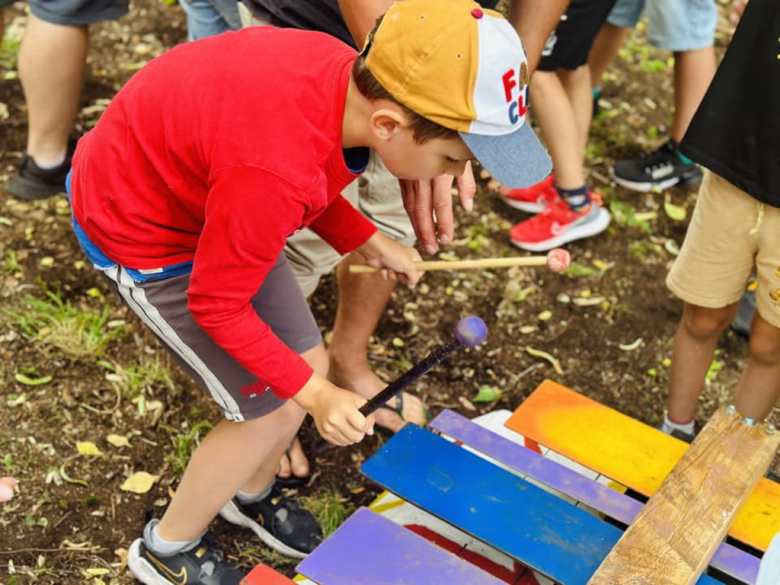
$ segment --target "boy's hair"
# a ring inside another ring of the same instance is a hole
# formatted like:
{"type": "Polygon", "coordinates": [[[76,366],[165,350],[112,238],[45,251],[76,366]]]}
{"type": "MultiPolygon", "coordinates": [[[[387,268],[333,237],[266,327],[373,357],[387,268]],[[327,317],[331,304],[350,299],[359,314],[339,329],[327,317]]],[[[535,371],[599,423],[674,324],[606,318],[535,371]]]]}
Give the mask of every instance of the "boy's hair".
{"type": "MultiPolygon", "coordinates": [[[[447,128],[416,113],[397,100],[382,86],[365,65],[366,57],[365,53],[361,53],[356,59],[352,68],[352,76],[358,89],[362,95],[371,101],[382,99],[390,101],[400,106],[407,117],[413,133],[413,138],[418,144],[422,144],[432,139],[440,138],[445,139],[459,138],[459,131],[447,128]]],[[[372,42],[374,34],[382,20],[380,16],[373,30],[369,33],[367,42],[372,42]]]]}

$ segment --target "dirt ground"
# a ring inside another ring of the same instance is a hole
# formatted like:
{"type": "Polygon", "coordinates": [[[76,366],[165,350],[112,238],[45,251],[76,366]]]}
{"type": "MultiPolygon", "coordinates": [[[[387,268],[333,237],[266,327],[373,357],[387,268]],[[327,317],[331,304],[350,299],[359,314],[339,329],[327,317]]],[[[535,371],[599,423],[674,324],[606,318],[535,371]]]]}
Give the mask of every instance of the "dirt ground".
{"type": "MultiPolygon", "coordinates": [[[[218,409],[176,368],[137,319],[117,303],[83,259],[70,229],[67,202],[63,197],[37,203],[21,203],[0,188],[0,381],[0,475],[15,475],[21,482],[19,495],[0,509],[0,583],[132,583],[122,559],[148,518],[161,515],[196,442],[219,417],[218,409]],[[138,471],[157,477],[150,489],[137,494],[121,488],[138,471]]],[[[682,307],[664,286],[665,276],[684,237],[697,192],[691,187],[640,196],[609,184],[607,167],[614,159],[633,155],[664,139],[672,116],[671,56],[648,48],[639,30],[625,46],[606,81],[588,155],[589,183],[602,191],[615,216],[608,233],[568,246],[576,265],[569,276],[556,276],[535,268],[491,272],[429,273],[415,292],[398,288],[369,348],[372,362],[385,379],[391,380],[451,335],[456,321],[474,313],[486,320],[490,335],[482,347],[457,353],[414,387],[434,414],[451,407],[470,417],[499,408],[514,409],[544,379],[549,377],[646,423],[656,426],[662,418],[673,338],[682,307]],[[560,373],[547,361],[531,355],[529,349],[547,352],[560,363],[560,373]],[[685,219],[673,219],[664,207],[667,202],[687,212],[685,219]],[[641,222],[635,214],[655,214],[641,222]]],[[[93,27],[86,89],[78,122],[79,133],[92,127],[116,90],[146,61],[187,38],[181,8],[154,0],[139,0],[125,19],[93,27]]],[[[380,436],[350,449],[332,450],[317,458],[315,479],[298,491],[326,522],[334,525],[355,507],[369,503],[379,491],[359,474],[359,464],[376,449],[380,436]]],[[[6,183],[25,148],[26,122],[23,95],[16,76],[14,59],[25,20],[23,6],[18,4],[4,13],[8,28],[0,59],[0,186],[6,183]]],[[[444,257],[470,258],[516,255],[507,238],[508,227],[525,217],[482,188],[472,213],[458,213],[455,241],[444,257]]],[[[702,425],[718,405],[728,401],[747,357],[747,342],[731,330],[723,336],[700,405],[698,422],[702,425]]],[[[292,575],[294,564],[269,553],[247,532],[216,520],[213,525],[219,545],[245,569],[264,561],[292,575]]],[[[311,305],[325,336],[333,324],[336,286],[331,277],[319,287],[311,305]]],[[[720,50],[727,44],[731,29],[723,20],[717,33],[720,50]]],[[[317,438],[313,425],[305,425],[303,443],[310,449],[317,438]]]]}

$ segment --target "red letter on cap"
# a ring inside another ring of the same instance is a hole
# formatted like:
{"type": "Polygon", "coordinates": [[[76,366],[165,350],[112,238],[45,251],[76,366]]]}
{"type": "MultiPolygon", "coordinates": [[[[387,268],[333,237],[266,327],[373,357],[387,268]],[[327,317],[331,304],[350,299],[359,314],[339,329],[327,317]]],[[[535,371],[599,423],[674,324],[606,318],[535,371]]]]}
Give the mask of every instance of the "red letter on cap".
{"type": "Polygon", "coordinates": [[[502,75],[502,80],[504,85],[505,93],[505,98],[507,103],[512,102],[512,89],[518,85],[515,79],[515,70],[510,70],[502,75]]]}

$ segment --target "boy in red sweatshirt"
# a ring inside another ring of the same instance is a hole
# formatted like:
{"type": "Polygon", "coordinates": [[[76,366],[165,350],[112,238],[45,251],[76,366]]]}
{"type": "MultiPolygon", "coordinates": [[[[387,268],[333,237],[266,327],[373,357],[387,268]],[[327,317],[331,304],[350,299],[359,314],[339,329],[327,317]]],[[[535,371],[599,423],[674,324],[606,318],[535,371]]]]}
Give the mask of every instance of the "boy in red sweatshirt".
{"type": "Polygon", "coordinates": [[[128,552],[129,567],[143,583],[239,583],[241,573],[227,564],[205,534],[215,515],[250,528],[267,544],[285,555],[304,557],[322,538],[314,518],[274,487],[274,473],[280,457],[308,412],[325,440],[341,446],[359,442],[374,424],[357,410],[366,400],[325,380],[328,358],[317,327],[282,254],[286,238],[309,226],[341,253],[357,250],[388,276],[414,285],[420,276],[415,266],[419,253],[385,238],[338,194],[365,166],[369,148],[376,150],[392,173],[400,178],[427,180],[445,173],[461,175],[468,160],[477,157],[500,182],[516,187],[536,183],[550,172],[550,161],[524,118],[526,104],[525,53],[514,29],[499,15],[468,0],[404,0],[393,5],[371,34],[361,55],[329,35],[262,26],[182,45],[149,63],[120,91],[93,131],[82,139],[75,154],[70,189],[76,233],[88,257],[198,383],[210,393],[226,415],[197,449],[162,520],[150,522],[128,552]]]}

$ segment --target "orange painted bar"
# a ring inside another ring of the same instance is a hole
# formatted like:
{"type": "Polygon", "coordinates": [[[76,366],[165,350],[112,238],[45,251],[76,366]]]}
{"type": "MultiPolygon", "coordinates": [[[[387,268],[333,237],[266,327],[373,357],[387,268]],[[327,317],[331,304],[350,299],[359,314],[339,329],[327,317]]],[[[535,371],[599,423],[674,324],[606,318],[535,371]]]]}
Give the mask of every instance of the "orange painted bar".
{"type": "MultiPolygon", "coordinates": [[[[506,423],[507,427],[579,463],[647,496],[652,496],[687,449],[687,444],[550,380],[545,380],[514,413],[506,423]]],[[[774,534],[780,531],[780,484],[764,478],[748,498],[729,531],[730,536],[765,552],[774,534]]]]}

